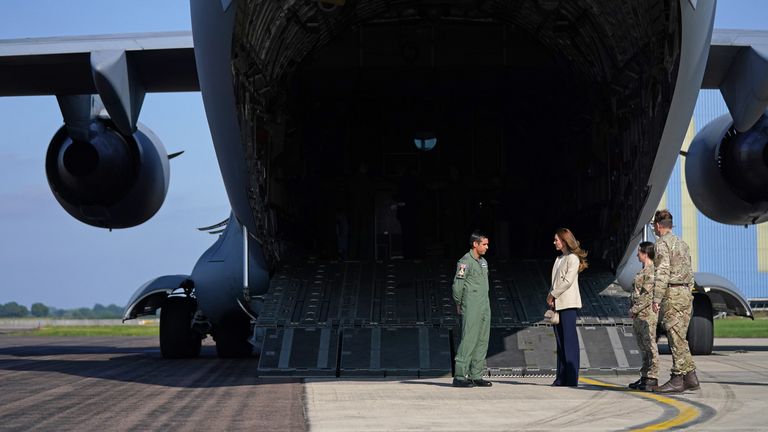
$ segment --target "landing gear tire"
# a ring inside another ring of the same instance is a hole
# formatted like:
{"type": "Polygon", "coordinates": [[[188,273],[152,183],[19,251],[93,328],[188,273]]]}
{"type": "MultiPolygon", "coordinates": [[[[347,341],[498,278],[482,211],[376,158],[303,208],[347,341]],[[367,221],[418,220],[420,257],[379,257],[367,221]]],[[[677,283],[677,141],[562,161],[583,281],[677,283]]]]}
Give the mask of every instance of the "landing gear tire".
{"type": "Polygon", "coordinates": [[[160,348],[162,356],[168,359],[193,358],[199,355],[201,348],[202,336],[191,328],[191,322],[197,308],[196,300],[186,297],[168,297],[161,308],[160,323],[160,348]]]}
{"type": "Polygon", "coordinates": [[[248,340],[250,335],[250,325],[247,321],[238,325],[214,329],[214,339],[216,343],[216,348],[218,357],[223,358],[243,358],[250,357],[253,351],[253,347],[248,340]]]}
{"type": "Polygon", "coordinates": [[[713,318],[713,310],[711,301],[707,295],[698,293],[694,295],[692,315],[688,330],[687,337],[691,354],[696,355],[710,355],[713,350],[714,331],[713,318]]]}

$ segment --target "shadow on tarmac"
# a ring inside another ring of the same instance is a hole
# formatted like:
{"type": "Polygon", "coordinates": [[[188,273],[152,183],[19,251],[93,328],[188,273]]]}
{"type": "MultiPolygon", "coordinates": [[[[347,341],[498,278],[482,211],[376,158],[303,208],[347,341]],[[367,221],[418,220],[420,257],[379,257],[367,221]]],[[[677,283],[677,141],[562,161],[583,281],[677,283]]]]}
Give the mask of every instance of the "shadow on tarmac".
{"type": "Polygon", "coordinates": [[[451,383],[449,382],[442,382],[426,381],[408,380],[406,381],[400,381],[401,384],[418,385],[424,385],[440,387],[453,387],[451,383]]]}
{"type": "Polygon", "coordinates": [[[747,386],[751,386],[768,387],[768,383],[745,382],[729,381],[708,381],[700,380],[700,384],[721,384],[728,385],[747,386]]]}
{"type": "Polygon", "coordinates": [[[0,355],[20,357],[54,356],[59,355],[96,354],[146,354],[155,351],[159,357],[159,349],[157,346],[135,347],[122,347],[108,346],[86,345],[30,345],[28,346],[16,346],[0,348],[0,355]]]}
{"type": "Polygon", "coordinates": [[[215,347],[204,345],[199,358],[174,360],[161,358],[158,346],[130,347],[68,345],[49,345],[47,346],[21,346],[0,348],[0,369],[5,371],[26,372],[59,373],[83,377],[135,383],[150,384],[167,387],[198,388],[249,386],[264,384],[298,383],[304,381],[299,378],[265,378],[256,376],[258,357],[238,359],[221,359],[216,356],[215,347]],[[67,359],[71,355],[78,355],[77,359],[67,359]],[[42,359],[43,356],[54,357],[42,359]]]}

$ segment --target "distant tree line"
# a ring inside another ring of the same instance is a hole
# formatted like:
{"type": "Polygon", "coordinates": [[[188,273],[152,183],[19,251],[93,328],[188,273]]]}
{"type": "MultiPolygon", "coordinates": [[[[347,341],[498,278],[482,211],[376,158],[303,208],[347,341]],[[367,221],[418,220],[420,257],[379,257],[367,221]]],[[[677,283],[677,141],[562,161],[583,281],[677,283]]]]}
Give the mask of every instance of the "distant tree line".
{"type": "Polygon", "coordinates": [[[43,303],[35,303],[29,308],[16,302],[8,302],[10,303],[0,304],[0,318],[20,318],[27,317],[50,318],[85,319],[117,319],[122,318],[123,308],[113,304],[106,306],[96,303],[93,308],[84,307],[72,309],[61,309],[44,305],[43,303]]]}

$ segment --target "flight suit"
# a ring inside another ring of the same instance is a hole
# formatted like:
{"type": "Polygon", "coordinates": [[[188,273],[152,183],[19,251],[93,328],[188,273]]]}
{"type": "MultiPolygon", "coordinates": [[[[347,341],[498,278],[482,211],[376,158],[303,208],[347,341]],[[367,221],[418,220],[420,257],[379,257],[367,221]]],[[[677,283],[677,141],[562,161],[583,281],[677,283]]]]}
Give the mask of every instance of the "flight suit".
{"type": "Polygon", "coordinates": [[[462,379],[467,377],[473,380],[480,380],[487,370],[486,361],[490,329],[489,272],[487,261],[482,257],[476,260],[470,251],[458,261],[456,273],[453,284],[453,299],[462,311],[461,340],[455,358],[455,377],[462,379]]]}
{"type": "Polygon", "coordinates": [[[654,289],[654,302],[659,303],[663,312],[662,321],[666,332],[673,358],[672,375],[684,375],[695,370],[695,364],[691,356],[686,336],[692,314],[693,300],[692,290],[694,283],[690,252],[687,244],[672,233],[669,232],[657,240],[655,248],[656,252],[654,263],[656,267],[654,289]]]}
{"type": "Polygon", "coordinates": [[[633,328],[641,354],[642,359],[641,376],[647,378],[658,379],[659,365],[659,357],[656,339],[656,332],[658,316],[652,309],[655,279],[655,266],[651,263],[638,272],[634,280],[630,312],[634,315],[633,328]]]}

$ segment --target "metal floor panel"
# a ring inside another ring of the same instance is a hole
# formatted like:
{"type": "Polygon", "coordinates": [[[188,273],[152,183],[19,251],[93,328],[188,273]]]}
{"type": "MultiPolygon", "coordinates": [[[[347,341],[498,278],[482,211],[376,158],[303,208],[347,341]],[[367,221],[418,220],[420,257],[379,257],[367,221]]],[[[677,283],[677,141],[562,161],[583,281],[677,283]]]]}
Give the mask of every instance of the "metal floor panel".
{"type": "Polygon", "coordinates": [[[342,333],[342,348],[339,371],[341,376],[436,376],[451,375],[451,355],[449,330],[422,326],[420,327],[389,327],[345,328],[342,333]]]}
{"type": "Polygon", "coordinates": [[[328,328],[316,328],[293,328],[267,329],[261,354],[259,359],[258,374],[262,376],[337,376],[338,348],[338,329],[328,328]]]}
{"type": "MultiPolygon", "coordinates": [[[[259,363],[259,373],[273,375],[353,375],[376,376],[396,375],[419,376],[450,374],[453,349],[457,344],[459,318],[456,313],[451,291],[456,261],[401,261],[380,262],[306,262],[282,266],[272,280],[255,326],[266,330],[262,357],[259,363]]],[[[492,261],[489,275],[492,329],[487,362],[492,375],[547,375],[553,373],[556,360],[553,330],[542,321],[552,262],[538,260],[492,261]]],[[[583,307],[579,312],[577,323],[582,344],[582,367],[592,369],[636,369],[639,365],[639,356],[627,313],[629,295],[611,284],[612,274],[589,269],[579,277],[583,307]]]]}

